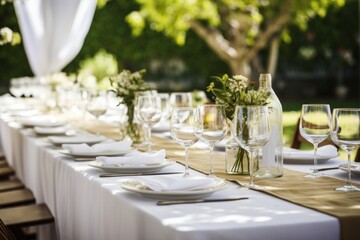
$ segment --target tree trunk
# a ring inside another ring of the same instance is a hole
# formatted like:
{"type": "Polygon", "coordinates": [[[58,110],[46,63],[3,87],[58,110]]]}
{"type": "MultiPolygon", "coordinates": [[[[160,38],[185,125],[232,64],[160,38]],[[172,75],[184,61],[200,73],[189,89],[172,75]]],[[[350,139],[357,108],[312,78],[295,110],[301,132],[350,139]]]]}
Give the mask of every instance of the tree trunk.
{"type": "Polygon", "coordinates": [[[275,79],[276,70],[278,61],[278,56],[280,44],[280,38],[277,36],[271,40],[270,47],[270,51],[268,61],[267,72],[271,74],[273,79],[275,79]]]}
{"type": "Polygon", "coordinates": [[[251,72],[251,68],[249,64],[249,62],[242,61],[237,59],[232,59],[228,61],[232,75],[239,75],[250,76],[251,72]]]}

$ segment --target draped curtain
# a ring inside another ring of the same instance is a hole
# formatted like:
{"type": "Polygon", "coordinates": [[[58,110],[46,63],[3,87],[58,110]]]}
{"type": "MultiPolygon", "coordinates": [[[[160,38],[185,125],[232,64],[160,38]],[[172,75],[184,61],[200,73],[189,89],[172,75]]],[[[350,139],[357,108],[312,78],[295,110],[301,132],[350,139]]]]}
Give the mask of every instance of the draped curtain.
{"type": "Polygon", "coordinates": [[[96,0],[15,0],[14,5],[26,53],[31,69],[35,76],[42,76],[61,71],[66,65],[74,59],[81,49],[85,38],[89,30],[94,14],[96,7],[96,0]]]}

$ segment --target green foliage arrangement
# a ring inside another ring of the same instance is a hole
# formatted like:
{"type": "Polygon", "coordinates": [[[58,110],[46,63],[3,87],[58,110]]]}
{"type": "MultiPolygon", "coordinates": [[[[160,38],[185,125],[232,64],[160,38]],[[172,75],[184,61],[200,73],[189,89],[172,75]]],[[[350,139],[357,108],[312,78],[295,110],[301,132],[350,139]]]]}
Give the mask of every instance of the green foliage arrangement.
{"type": "Polygon", "coordinates": [[[230,78],[226,73],[222,77],[214,76],[215,82],[211,82],[209,86],[207,87],[207,91],[212,93],[214,95],[214,99],[217,104],[221,104],[225,106],[226,111],[226,115],[229,120],[232,120],[236,105],[266,105],[268,97],[270,96],[270,92],[262,89],[255,90],[254,86],[254,82],[245,77],[241,75],[236,75],[230,78]]]}
{"type": "MultiPolygon", "coordinates": [[[[239,105],[265,105],[268,103],[267,100],[270,95],[269,91],[262,89],[254,89],[254,82],[245,77],[241,75],[236,75],[230,78],[226,73],[222,77],[214,76],[215,82],[211,82],[207,89],[207,91],[212,93],[214,95],[214,99],[217,104],[225,105],[225,111],[227,119],[230,121],[232,120],[234,115],[235,107],[239,105]]],[[[246,151],[239,146],[233,166],[231,168],[231,172],[245,175],[249,173],[249,166],[248,155],[246,151]]],[[[258,165],[254,163],[254,169],[257,169],[258,165]]]]}
{"type": "Polygon", "coordinates": [[[143,76],[145,74],[145,70],[141,70],[133,72],[127,70],[123,70],[116,76],[110,78],[111,85],[112,89],[120,99],[119,104],[125,104],[127,107],[127,117],[128,115],[126,130],[128,136],[135,142],[140,139],[140,132],[138,128],[134,122],[135,107],[137,94],[142,91],[150,90],[150,85],[144,81],[143,76]]]}

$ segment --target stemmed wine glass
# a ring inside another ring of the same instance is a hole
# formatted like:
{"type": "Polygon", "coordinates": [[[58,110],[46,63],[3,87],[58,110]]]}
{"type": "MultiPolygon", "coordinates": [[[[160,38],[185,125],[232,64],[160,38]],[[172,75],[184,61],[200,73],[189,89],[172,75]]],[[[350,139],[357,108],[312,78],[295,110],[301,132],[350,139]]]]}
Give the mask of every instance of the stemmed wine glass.
{"type": "Polygon", "coordinates": [[[139,119],[143,122],[146,127],[146,131],[145,133],[146,135],[145,139],[149,142],[144,142],[144,144],[148,146],[148,152],[152,151],[151,150],[151,130],[152,126],[160,121],[162,115],[161,108],[161,100],[159,96],[153,95],[142,95],[144,96],[139,96],[137,104],[138,111],[138,115],[139,119]]]}
{"type": "MultiPolygon", "coordinates": [[[[108,102],[107,97],[105,94],[101,93],[97,93],[90,96],[88,103],[87,101],[87,106],[86,108],[89,113],[96,117],[96,118],[99,123],[99,117],[106,113],[106,112],[108,108],[108,102]]],[[[97,127],[96,130],[96,135],[99,135],[99,127],[97,127]]]]}
{"type": "Polygon", "coordinates": [[[331,126],[331,131],[330,135],[333,142],[346,152],[348,156],[347,170],[348,172],[347,181],[345,185],[340,187],[335,188],[336,191],[342,191],[346,192],[353,191],[360,191],[360,188],[352,185],[351,180],[351,154],[354,149],[359,148],[360,144],[360,108],[344,108],[340,109],[334,109],[333,112],[331,126]]]}
{"type": "Polygon", "coordinates": [[[172,108],[175,107],[192,107],[193,103],[192,100],[192,96],[190,92],[174,92],[170,94],[170,97],[169,102],[170,100],[170,105],[172,108]]]}
{"type": "Polygon", "coordinates": [[[268,107],[264,106],[236,106],[231,129],[236,141],[249,153],[249,163],[250,182],[248,186],[250,188],[261,188],[253,184],[255,183],[253,181],[254,175],[254,157],[257,152],[263,147],[268,140],[270,136],[271,132],[269,118],[268,107]]]}
{"type": "Polygon", "coordinates": [[[313,171],[309,174],[304,177],[316,178],[321,176],[318,171],[317,164],[317,153],[318,145],[327,138],[330,133],[330,118],[331,120],[330,106],[327,104],[303,104],[302,107],[300,120],[299,129],[301,136],[314,145],[314,164],[313,171]]]}
{"type": "Polygon", "coordinates": [[[171,136],[174,140],[185,148],[185,168],[184,177],[189,176],[188,155],[188,151],[189,147],[196,143],[199,139],[199,135],[197,134],[196,117],[196,108],[188,107],[175,107],[172,111],[170,125],[170,130],[171,136]]]}
{"type": "Polygon", "coordinates": [[[162,116],[160,121],[162,122],[166,122],[169,119],[170,115],[170,100],[169,102],[170,97],[168,93],[158,93],[158,97],[159,96],[161,100],[162,116]]]}
{"type": "Polygon", "coordinates": [[[201,139],[209,145],[210,151],[210,164],[209,177],[214,177],[213,162],[213,151],[215,144],[219,142],[226,136],[227,130],[227,124],[224,106],[223,105],[209,104],[207,105],[202,105],[197,108],[197,121],[199,125],[199,132],[201,139]]]}

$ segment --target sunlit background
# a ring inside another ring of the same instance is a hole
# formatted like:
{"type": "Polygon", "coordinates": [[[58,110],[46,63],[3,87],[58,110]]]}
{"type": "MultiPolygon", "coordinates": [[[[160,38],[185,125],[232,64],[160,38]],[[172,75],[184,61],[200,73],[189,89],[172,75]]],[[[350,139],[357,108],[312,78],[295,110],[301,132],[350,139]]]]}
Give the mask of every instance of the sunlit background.
{"type": "MultiPolygon", "coordinates": [[[[161,1],[164,9],[154,9],[157,1],[101,0],[98,4],[93,21],[80,53],[61,71],[67,74],[93,74],[99,84],[107,85],[107,77],[115,75],[124,69],[136,70],[146,69],[145,80],[155,83],[158,92],[205,90],[211,80],[211,76],[218,76],[226,73],[233,74],[234,70],[204,39],[194,27],[185,29],[184,34],[171,26],[181,14],[190,16],[202,24],[209,26],[213,23],[225,37],[232,39],[227,30],[237,24],[234,19],[240,19],[242,15],[237,12],[220,12],[219,19],[211,12],[209,6],[201,6],[209,10],[208,14],[196,15],[198,1],[188,1],[185,8],[182,2],[171,5],[172,1],[161,1]],[[148,18],[140,18],[142,13],[147,13],[148,18]],[[163,16],[155,21],[156,16],[163,16]]],[[[259,50],[242,73],[254,80],[263,72],[273,72],[273,88],[280,99],[284,110],[284,138],[286,146],[290,143],[301,105],[305,103],[329,103],[332,107],[360,107],[359,49],[360,42],[359,21],[359,0],[336,0],[320,1],[312,0],[305,3],[293,3],[294,11],[285,25],[264,42],[264,47],[259,50]]],[[[281,1],[276,4],[266,0],[258,1],[214,1],[228,4],[226,10],[236,9],[251,16],[252,22],[247,30],[246,45],[248,49],[255,45],[261,30],[271,24],[268,20],[281,12],[281,1]],[[243,2],[250,3],[246,7],[242,6],[243,2]]],[[[26,57],[23,44],[14,45],[8,44],[0,47],[0,94],[7,93],[10,79],[25,76],[33,76],[26,57]]],[[[0,27],[7,26],[16,32],[20,32],[12,3],[0,6],[0,27]]]]}

